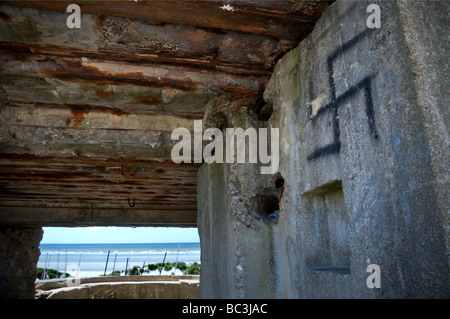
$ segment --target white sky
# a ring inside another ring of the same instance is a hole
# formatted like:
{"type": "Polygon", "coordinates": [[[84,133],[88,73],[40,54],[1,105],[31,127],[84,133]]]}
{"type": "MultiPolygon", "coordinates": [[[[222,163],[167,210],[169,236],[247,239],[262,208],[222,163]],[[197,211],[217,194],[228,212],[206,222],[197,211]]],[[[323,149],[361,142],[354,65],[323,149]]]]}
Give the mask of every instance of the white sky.
{"type": "Polygon", "coordinates": [[[197,228],[156,227],[138,227],[134,228],[130,227],[43,227],[44,233],[41,243],[131,243],[165,243],[196,242],[200,242],[197,228]]]}

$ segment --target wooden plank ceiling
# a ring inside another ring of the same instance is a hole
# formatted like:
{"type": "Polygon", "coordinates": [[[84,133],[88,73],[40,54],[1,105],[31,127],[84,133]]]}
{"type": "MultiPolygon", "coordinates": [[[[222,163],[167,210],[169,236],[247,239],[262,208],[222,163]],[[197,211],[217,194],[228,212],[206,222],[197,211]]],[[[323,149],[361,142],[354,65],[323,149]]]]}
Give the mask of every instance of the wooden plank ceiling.
{"type": "Polygon", "coordinates": [[[174,142],[169,137],[175,127],[193,128],[193,119],[202,119],[206,106],[220,98],[241,99],[246,104],[255,103],[260,96],[278,58],[307,35],[328,5],[328,1],[248,0],[226,1],[75,1],[81,8],[81,29],[69,29],[66,24],[68,6],[72,1],[2,1],[0,8],[0,224],[21,226],[38,225],[56,226],[99,225],[196,226],[197,203],[196,180],[198,164],[174,164],[169,157],[174,142]]]}

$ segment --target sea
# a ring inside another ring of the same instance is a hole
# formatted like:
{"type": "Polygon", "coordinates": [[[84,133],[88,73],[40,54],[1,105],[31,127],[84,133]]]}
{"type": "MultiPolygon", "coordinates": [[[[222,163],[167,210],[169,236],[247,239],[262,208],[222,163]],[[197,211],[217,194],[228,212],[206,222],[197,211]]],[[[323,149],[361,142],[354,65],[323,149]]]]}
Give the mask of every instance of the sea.
{"type": "MultiPolygon", "coordinates": [[[[40,244],[40,257],[38,261],[37,267],[41,268],[54,269],[59,271],[68,273],[75,277],[93,277],[102,275],[107,274],[117,271],[129,270],[135,266],[141,267],[144,265],[166,262],[184,262],[189,265],[195,262],[200,263],[200,243],[141,243],[137,244],[122,243],[118,244],[40,244]]],[[[169,271],[162,270],[161,275],[182,275],[182,271],[173,269],[169,271]]],[[[159,271],[152,271],[147,275],[160,275],[159,271]]]]}

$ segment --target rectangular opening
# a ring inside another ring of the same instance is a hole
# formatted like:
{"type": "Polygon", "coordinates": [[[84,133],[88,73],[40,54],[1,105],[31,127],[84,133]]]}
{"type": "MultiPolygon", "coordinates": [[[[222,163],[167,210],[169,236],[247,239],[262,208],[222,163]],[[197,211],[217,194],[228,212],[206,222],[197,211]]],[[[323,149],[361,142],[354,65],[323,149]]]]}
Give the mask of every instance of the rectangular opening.
{"type": "Polygon", "coordinates": [[[307,229],[309,238],[313,238],[307,254],[306,265],[309,270],[327,272],[342,275],[350,274],[349,259],[350,261],[350,251],[348,243],[348,231],[349,219],[346,210],[341,180],[331,181],[303,194],[310,196],[309,202],[311,205],[311,214],[310,219],[313,225],[307,229]]]}
{"type": "Polygon", "coordinates": [[[41,253],[37,264],[39,280],[65,277],[68,276],[84,278],[89,277],[139,275],[145,276],[154,275],[186,275],[199,274],[200,260],[200,246],[197,228],[155,227],[96,227],[44,227],[44,235],[40,247],[41,253]]]}

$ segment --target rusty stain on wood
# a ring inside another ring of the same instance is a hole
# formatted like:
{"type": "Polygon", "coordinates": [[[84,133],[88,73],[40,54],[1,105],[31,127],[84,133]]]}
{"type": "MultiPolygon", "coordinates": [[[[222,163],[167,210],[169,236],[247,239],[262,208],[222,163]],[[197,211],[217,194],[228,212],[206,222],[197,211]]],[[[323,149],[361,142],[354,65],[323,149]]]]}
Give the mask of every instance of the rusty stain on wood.
{"type": "Polygon", "coordinates": [[[137,99],[140,103],[150,105],[158,105],[159,103],[159,99],[153,96],[140,96],[142,97],[138,97],[137,99]]]}
{"type": "MultiPolygon", "coordinates": [[[[87,81],[92,82],[98,85],[129,83],[136,85],[158,88],[172,87],[182,91],[195,92],[198,88],[198,84],[189,79],[180,80],[175,78],[155,76],[144,76],[141,72],[113,73],[106,71],[99,70],[97,67],[88,65],[89,66],[84,65],[79,61],[66,61],[63,66],[59,66],[55,69],[43,68],[39,71],[47,76],[71,82],[87,81]]],[[[117,66],[118,70],[121,66],[117,66]]]]}
{"type": "Polygon", "coordinates": [[[113,97],[113,93],[110,91],[98,91],[94,94],[97,96],[104,99],[108,98],[113,97]]]}
{"type": "Polygon", "coordinates": [[[71,108],[70,111],[74,118],[74,127],[79,127],[82,123],[84,119],[84,116],[90,112],[88,110],[84,110],[76,109],[71,108]]]}

